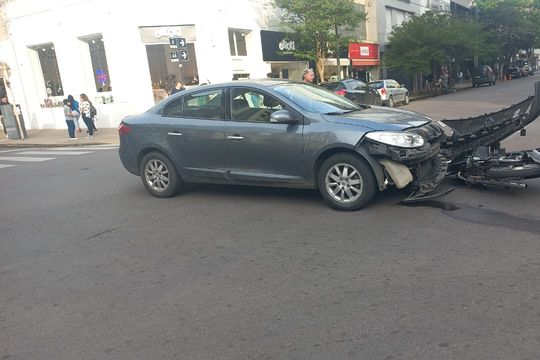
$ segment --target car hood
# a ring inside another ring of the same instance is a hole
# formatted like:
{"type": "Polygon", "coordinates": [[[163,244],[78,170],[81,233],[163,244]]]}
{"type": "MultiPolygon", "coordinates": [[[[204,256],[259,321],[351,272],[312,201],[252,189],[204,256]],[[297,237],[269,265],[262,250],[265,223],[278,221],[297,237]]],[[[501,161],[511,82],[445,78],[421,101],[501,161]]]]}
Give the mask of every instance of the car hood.
{"type": "Polygon", "coordinates": [[[431,122],[431,118],[425,115],[416,112],[405,110],[380,107],[373,106],[368,108],[341,115],[322,115],[329,122],[361,126],[372,130],[393,131],[399,131],[424,125],[431,122]]]}

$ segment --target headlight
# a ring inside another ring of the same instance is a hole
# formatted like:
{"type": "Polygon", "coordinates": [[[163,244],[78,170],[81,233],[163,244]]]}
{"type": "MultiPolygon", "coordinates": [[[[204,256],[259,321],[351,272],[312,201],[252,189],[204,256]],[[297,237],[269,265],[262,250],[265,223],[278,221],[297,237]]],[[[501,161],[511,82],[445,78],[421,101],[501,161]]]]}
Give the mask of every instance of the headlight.
{"type": "Polygon", "coordinates": [[[375,132],[371,132],[365,135],[369,139],[382,143],[399,147],[408,148],[413,148],[420,147],[424,145],[424,139],[419,135],[407,132],[394,132],[379,131],[375,132]]]}

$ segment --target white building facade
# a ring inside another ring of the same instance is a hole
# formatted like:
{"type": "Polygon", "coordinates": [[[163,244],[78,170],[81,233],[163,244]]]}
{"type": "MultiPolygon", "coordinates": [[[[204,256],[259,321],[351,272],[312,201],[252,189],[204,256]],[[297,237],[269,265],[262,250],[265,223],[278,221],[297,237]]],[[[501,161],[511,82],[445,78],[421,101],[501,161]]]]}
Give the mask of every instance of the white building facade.
{"type": "MultiPolygon", "coordinates": [[[[70,94],[77,98],[85,92],[98,110],[98,127],[116,127],[124,116],[145,111],[165,96],[175,81],[183,81],[188,87],[243,78],[265,78],[272,70],[272,64],[262,58],[261,31],[269,27],[269,14],[273,11],[266,1],[237,0],[231,1],[211,0],[185,1],[161,0],[156,6],[150,2],[108,0],[15,0],[7,3],[5,11],[8,20],[9,38],[0,42],[0,61],[6,62],[11,70],[10,82],[14,97],[11,101],[20,104],[27,129],[66,128],[61,101],[70,94]],[[185,48],[172,50],[168,38],[176,36],[186,40],[185,48]],[[171,52],[183,51],[186,60],[171,61],[171,52]]],[[[307,63],[291,62],[292,72],[296,75],[307,63]]]]}

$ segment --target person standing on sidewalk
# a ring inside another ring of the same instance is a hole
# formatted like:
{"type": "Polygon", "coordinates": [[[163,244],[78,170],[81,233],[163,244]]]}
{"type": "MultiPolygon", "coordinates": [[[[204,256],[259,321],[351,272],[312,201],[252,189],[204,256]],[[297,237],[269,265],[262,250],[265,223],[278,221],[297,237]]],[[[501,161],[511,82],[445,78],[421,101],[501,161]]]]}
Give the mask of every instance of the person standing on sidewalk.
{"type": "Polygon", "coordinates": [[[76,101],[72,95],[68,95],[67,99],[70,103],[70,107],[72,110],[73,111],[77,113],[76,115],[77,117],[75,123],[77,125],[77,129],[80,134],[81,131],[78,120],[79,120],[81,115],[79,107],[79,102],[76,101]]]}
{"type": "Polygon", "coordinates": [[[302,74],[302,81],[308,83],[313,83],[314,81],[314,76],[315,78],[314,71],[311,69],[305,69],[302,74]]]}
{"type": "Polygon", "coordinates": [[[79,139],[75,136],[75,131],[78,126],[78,121],[77,121],[79,114],[71,108],[72,104],[71,103],[68,99],[64,99],[63,101],[65,118],[67,126],[68,126],[68,133],[70,141],[77,140],[79,139]]]}
{"type": "Polygon", "coordinates": [[[93,138],[94,132],[94,123],[91,116],[90,111],[91,104],[89,100],[87,95],[83,93],[84,94],[80,94],[80,104],[79,104],[81,112],[81,115],[85,124],[87,128],[88,134],[87,138],[93,138]]]}

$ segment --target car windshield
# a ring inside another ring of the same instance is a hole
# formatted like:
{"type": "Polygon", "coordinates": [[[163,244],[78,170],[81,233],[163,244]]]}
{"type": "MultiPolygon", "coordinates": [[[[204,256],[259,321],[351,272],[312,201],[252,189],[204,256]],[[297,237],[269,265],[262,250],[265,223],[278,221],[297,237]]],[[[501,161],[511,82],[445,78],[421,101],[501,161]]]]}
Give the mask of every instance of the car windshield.
{"type": "Polygon", "coordinates": [[[368,83],[368,86],[371,88],[376,89],[380,89],[384,87],[384,82],[380,81],[376,82],[372,82],[368,83]]]}
{"type": "Polygon", "coordinates": [[[309,84],[297,83],[291,83],[287,84],[279,85],[274,86],[274,90],[294,103],[306,111],[315,113],[326,114],[336,114],[359,110],[364,108],[341,96],[339,96],[323,88],[309,84]]]}

